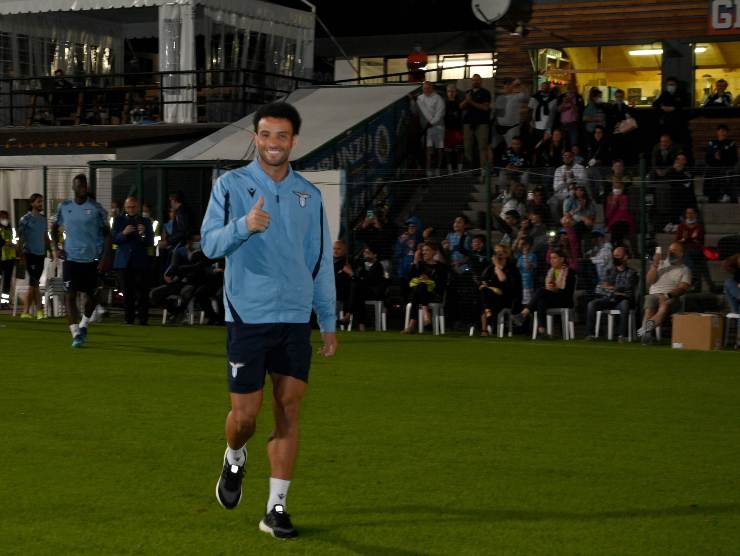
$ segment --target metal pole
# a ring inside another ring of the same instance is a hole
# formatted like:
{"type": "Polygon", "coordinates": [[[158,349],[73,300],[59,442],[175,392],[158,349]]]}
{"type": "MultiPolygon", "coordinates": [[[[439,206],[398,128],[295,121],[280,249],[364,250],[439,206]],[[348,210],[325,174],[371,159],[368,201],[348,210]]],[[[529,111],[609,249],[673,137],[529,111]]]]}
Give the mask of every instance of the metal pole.
{"type": "Polygon", "coordinates": [[[647,244],[646,238],[647,232],[647,209],[645,201],[646,197],[647,161],[644,156],[641,156],[639,170],[640,174],[639,197],[639,210],[638,214],[639,220],[639,237],[638,248],[640,260],[640,291],[642,294],[638,302],[641,310],[642,310],[646,284],[647,260],[647,254],[646,250],[647,244]]]}
{"type": "Polygon", "coordinates": [[[487,260],[490,260],[492,250],[491,245],[492,223],[492,203],[491,180],[491,172],[490,163],[483,166],[485,190],[486,207],[485,216],[486,238],[486,248],[487,260]]]}
{"type": "Polygon", "coordinates": [[[141,204],[143,197],[144,168],[142,163],[137,163],[137,171],[136,194],[141,204]]]}
{"type": "Polygon", "coordinates": [[[91,164],[89,166],[89,188],[91,193],[96,197],[97,179],[97,167],[91,164]]]}
{"type": "Polygon", "coordinates": [[[343,191],[339,191],[344,193],[343,203],[343,222],[347,247],[347,253],[353,253],[353,236],[351,228],[351,184],[347,178],[348,173],[346,168],[340,171],[340,186],[343,191]]]}

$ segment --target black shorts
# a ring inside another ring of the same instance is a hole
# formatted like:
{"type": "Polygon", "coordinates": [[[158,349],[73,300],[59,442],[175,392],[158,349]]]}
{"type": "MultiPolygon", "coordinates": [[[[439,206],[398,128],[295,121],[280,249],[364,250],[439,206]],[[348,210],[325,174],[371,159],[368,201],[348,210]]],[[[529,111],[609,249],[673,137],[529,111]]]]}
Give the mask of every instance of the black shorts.
{"type": "Polygon", "coordinates": [[[227,322],[227,352],[228,356],[227,371],[230,393],[248,393],[263,390],[266,373],[274,373],[292,377],[308,382],[312,349],[310,341],[311,328],[309,323],[250,324],[227,322]]]}
{"type": "Polygon", "coordinates": [[[44,269],[45,256],[41,255],[37,255],[30,253],[25,253],[25,257],[26,271],[28,275],[28,281],[30,286],[38,286],[44,269]]]}
{"type": "Polygon", "coordinates": [[[97,271],[98,263],[95,261],[87,263],[82,263],[64,260],[63,265],[63,279],[66,292],[80,292],[93,295],[98,285],[98,273],[97,271]]]}

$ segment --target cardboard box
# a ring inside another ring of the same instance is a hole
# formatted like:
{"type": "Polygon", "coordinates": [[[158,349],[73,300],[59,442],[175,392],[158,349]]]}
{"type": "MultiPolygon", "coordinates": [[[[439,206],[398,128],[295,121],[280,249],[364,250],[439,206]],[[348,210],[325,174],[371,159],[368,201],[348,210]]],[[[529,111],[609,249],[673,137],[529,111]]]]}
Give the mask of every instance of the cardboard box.
{"type": "Polygon", "coordinates": [[[681,313],[673,316],[672,327],[672,348],[677,349],[687,349],[708,351],[721,349],[723,340],[723,328],[724,320],[721,315],[709,313],[681,313]]]}

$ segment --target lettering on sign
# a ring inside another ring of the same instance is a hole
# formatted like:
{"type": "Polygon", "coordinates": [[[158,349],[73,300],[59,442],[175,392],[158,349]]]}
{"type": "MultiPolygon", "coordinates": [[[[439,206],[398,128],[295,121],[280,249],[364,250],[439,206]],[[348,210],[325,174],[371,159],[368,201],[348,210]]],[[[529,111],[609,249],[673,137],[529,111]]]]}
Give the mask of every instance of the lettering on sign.
{"type": "Polygon", "coordinates": [[[729,35],[740,34],[740,0],[709,0],[708,33],[712,35],[729,35]]]}

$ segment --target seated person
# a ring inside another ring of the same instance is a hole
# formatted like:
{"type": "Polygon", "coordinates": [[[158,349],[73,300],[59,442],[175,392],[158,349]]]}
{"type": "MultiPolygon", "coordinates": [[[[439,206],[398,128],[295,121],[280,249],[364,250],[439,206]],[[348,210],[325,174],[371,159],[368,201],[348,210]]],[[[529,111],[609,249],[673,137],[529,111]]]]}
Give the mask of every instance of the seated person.
{"type": "Polygon", "coordinates": [[[705,229],[703,224],[699,221],[697,209],[693,208],[687,208],[685,212],[684,220],[678,227],[674,241],[683,245],[684,249],[684,261],[691,272],[692,278],[692,291],[697,292],[701,291],[702,278],[706,281],[709,287],[710,291],[715,291],[715,286],[710,275],[706,259],[704,255],[705,237],[705,229]]]}
{"type": "Polygon", "coordinates": [[[493,223],[493,227],[504,234],[503,238],[501,239],[500,243],[513,246],[521,225],[521,216],[519,212],[515,210],[509,210],[502,217],[494,215],[493,223]]]}
{"type": "MultiPolygon", "coordinates": [[[[527,317],[536,311],[538,318],[537,337],[545,333],[546,311],[553,308],[571,308],[573,304],[573,296],[575,291],[576,281],[575,272],[568,268],[568,261],[563,250],[555,250],[550,253],[550,266],[545,281],[545,287],[537,289],[530,301],[520,313],[513,316],[513,321],[516,326],[521,326],[527,317]]],[[[567,322],[562,324],[567,327],[567,322]]]]}
{"type": "Polygon", "coordinates": [[[715,92],[707,97],[702,106],[704,108],[731,108],[733,105],[732,95],[727,90],[728,84],[725,79],[720,79],[715,82],[715,92]]]}
{"type": "Polygon", "coordinates": [[[663,133],[660,137],[659,143],[654,146],[651,156],[651,176],[653,179],[666,177],[668,170],[672,167],[677,155],[682,151],[681,145],[674,144],[670,133],[663,133]]]}
{"type": "Polygon", "coordinates": [[[486,254],[486,237],[482,234],[475,234],[472,239],[470,250],[461,249],[461,252],[468,257],[468,267],[474,279],[477,280],[480,276],[488,264],[488,258],[486,254]]]}
{"type": "Polygon", "coordinates": [[[419,246],[415,256],[415,261],[411,269],[409,286],[411,291],[410,298],[411,307],[409,325],[401,332],[406,334],[415,333],[417,326],[417,317],[420,306],[423,312],[423,323],[426,327],[432,322],[428,306],[431,302],[441,302],[448,279],[448,267],[435,259],[439,249],[433,242],[425,242],[419,246]]]}
{"type": "Polygon", "coordinates": [[[366,246],[363,251],[363,259],[355,270],[349,267],[348,271],[352,281],[352,292],[351,313],[359,331],[365,331],[367,315],[366,300],[384,300],[386,282],[384,269],[378,258],[377,250],[371,246],[366,246]]]}
{"type": "Polygon", "coordinates": [[[540,217],[540,222],[546,226],[550,220],[550,210],[547,204],[544,187],[538,186],[533,189],[528,197],[527,204],[527,209],[526,213],[537,212],[540,217]]]}
{"type": "Polygon", "coordinates": [[[351,280],[351,266],[348,261],[346,244],[343,240],[338,240],[333,243],[333,261],[335,281],[337,308],[344,313],[348,313],[350,308],[351,280]]]}
{"type": "Polygon", "coordinates": [[[611,235],[613,246],[624,245],[625,240],[630,237],[635,233],[635,219],[629,208],[629,200],[624,188],[627,182],[620,182],[614,181],[611,192],[606,199],[605,214],[606,226],[611,235]]]}
{"type": "Polygon", "coordinates": [[[528,237],[523,237],[517,244],[518,249],[515,254],[516,264],[522,280],[522,298],[521,302],[525,305],[529,303],[534,291],[535,278],[537,269],[537,262],[538,258],[535,252],[532,251],[532,240],[528,237]]]}
{"type": "Polygon", "coordinates": [[[447,258],[453,270],[461,273],[467,262],[467,258],[463,251],[470,250],[471,246],[472,236],[466,230],[469,224],[468,218],[464,215],[458,215],[453,222],[453,231],[448,233],[442,244],[443,249],[447,252],[447,258]]]}
{"type": "Polygon", "coordinates": [[[596,214],[596,207],[591,199],[587,189],[584,185],[580,184],[575,187],[572,193],[568,195],[563,204],[563,216],[560,223],[567,229],[572,228],[576,235],[578,242],[580,242],[584,234],[590,231],[594,225],[596,214]]]}
{"type": "MultiPolygon", "coordinates": [[[[708,177],[713,177],[732,174],[738,161],[738,147],[735,141],[729,137],[729,127],[725,124],[718,124],[716,131],[716,139],[710,140],[706,149],[705,160],[706,166],[712,169],[708,172],[708,177]]],[[[704,193],[708,198],[709,202],[732,202],[734,197],[734,184],[732,179],[706,179],[704,183],[704,193]]]]}
{"type": "Polygon", "coordinates": [[[503,309],[513,310],[521,305],[522,279],[518,269],[512,260],[512,251],[507,245],[496,245],[494,253],[491,259],[491,265],[486,268],[480,278],[479,289],[481,293],[481,304],[483,310],[481,314],[481,336],[488,336],[487,329],[490,321],[495,326],[498,313],[503,309]]]}
{"type": "Polygon", "coordinates": [[[499,187],[505,187],[509,180],[513,179],[525,185],[528,183],[528,176],[526,169],[530,167],[530,158],[524,147],[522,139],[517,135],[511,139],[511,144],[502,155],[499,161],[499,166],[504,169],[499,172],[499,187]]]}
{"type": "Polygon", "coordinates": [[[553,180],[553,194],[548,201],[552,216],[554,221],[559,221],[561,214],[563,203],[573,189],[578,184],[582,185],[587,183],[588,179],[585,167],[576,163],[574,154],[572,150],[568,150],[563,153],[563,165],[556,169],[553,180]]]}
{"type": "Polygon", "coordinates": [[[722,263],[722,268],[731,275],[724,281],[724,290],[727,302],[731,312],[735,314],[740,314],[740,254],[735,254],[725,259],[722,263]]]}
{"type": "Polygon", "coordinates": [[[394,259],[396,274],[403,282],[407,279],[412,265],[414,261],[414,256],[418,245],[422,240],[422,235],[418,219],[414,217],[410,217],[405,223],[407,228],[399,235],[394,246],[394,259]]]}
{"type": "Polygon", "coordinates": [[[526,214],[527,210],[527,193],[523,184],[511,179],[509,184],[509,188],[503,197],[503,205],[499,216],[503,218],[508,211],[515,211],[522,215],[526,214]]]}
{"type": "Polygon", "coordinates": [[[638,274],[628,266],[628,256],[625,247],[619,246],[613,250],[613,266],[608,270],[604,279],[597,289],[597,298],[590,301],[587,307],[587,333],[586,340],[595,339],[595,330],[596,312],[619,309],[620,313],[619,342],[623,342],[628,336],[628,320],[629,312],[634,306],[636,289],[638,282],[638,274]]]}
{"type": "Polygon", "coordinates": [[[594,266],[596,270],[597,278],[597,283],[603,283],[609,270],[611,269],[613,256],[612,255],[613,247],[608,238],[601,229],[596,228],[592,231],[592,235],[595,239],[595,244],[587,254],[594,266]]]}
{"type": "Polygon", "coordinates": [[[638,334],[642,334],[642,344],[647,345],[653,344],[655,327],[660,326],[667,316],[679,309],[680,305],[679,298],[689,291],[691,283],[691,273],[688,267],[683,264],[684,249],[682,244],[674,242],[670,245],[667,258],[663,260],[660,253],[656,253],[645,279],[649,292],[644,301],[644,323],[638,334]]]}

